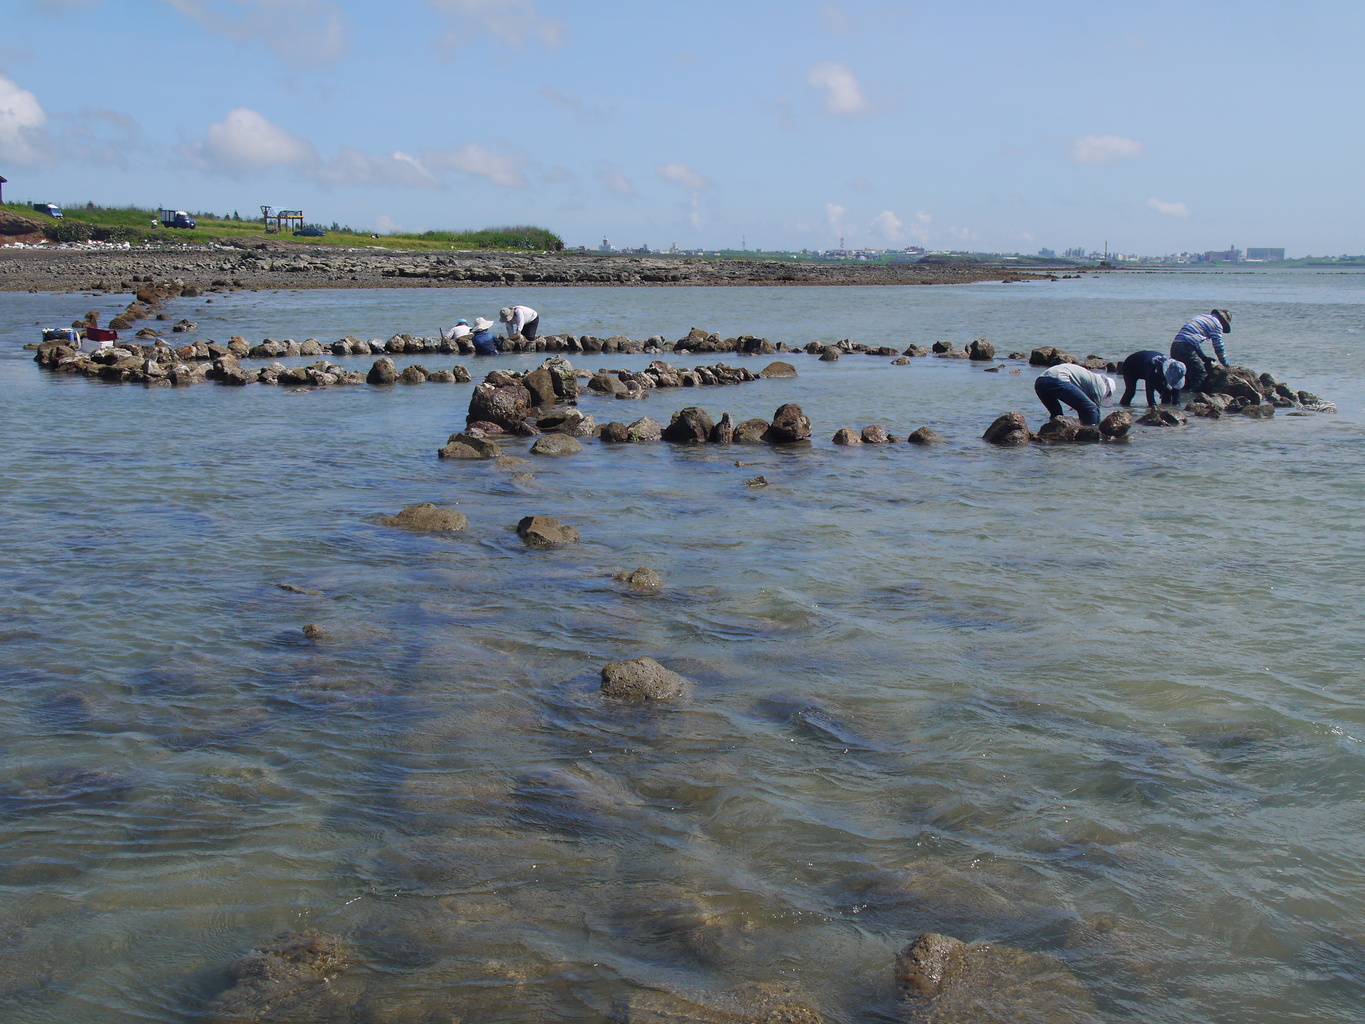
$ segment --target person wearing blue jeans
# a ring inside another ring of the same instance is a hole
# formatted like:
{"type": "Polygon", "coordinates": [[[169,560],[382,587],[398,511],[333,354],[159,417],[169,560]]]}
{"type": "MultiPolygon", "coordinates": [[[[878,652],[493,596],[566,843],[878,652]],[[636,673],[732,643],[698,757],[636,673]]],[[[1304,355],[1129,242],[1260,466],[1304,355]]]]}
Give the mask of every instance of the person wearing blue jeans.
{"type": "Polygon", "coordinates": [[[1184,364],[1186,371],[1186,385],[1190,391],[1199,391],[1207,374],[1215,364],[1202,349],[1202,341],[1210,340],[1218,362],[1225,366],[1229,366],[1222,336],[1231,332],[1230,313],[1226,310],[1215,309],[1206,314],[1199,314],[1189,320],[1176,335],[1170,347],[1170,356],[1184,364]]]}
{"type": "Polygon", "coordinates": [[[1035,381],[1035,392],[1052,418],[1064,415],[1062,405],[1071,406],[1083,426],[1096,426],[1100,421],[1100,405],[1111,404],[1118,390],[1118,383],[1114,378],[1093,372],[1077,364],[1063,363],[1045,370],[1035,381]]]}

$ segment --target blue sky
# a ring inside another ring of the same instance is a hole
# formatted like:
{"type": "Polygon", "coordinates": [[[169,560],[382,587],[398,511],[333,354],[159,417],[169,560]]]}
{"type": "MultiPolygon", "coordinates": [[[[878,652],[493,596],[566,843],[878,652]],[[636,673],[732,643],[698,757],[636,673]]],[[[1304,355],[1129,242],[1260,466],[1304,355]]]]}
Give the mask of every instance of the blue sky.
{"type": "Polygon", "coordinates": [[[691,0],[688,4],[514,0],[7,0],[0,14],[0,167],[6,199],[157,206],[258,215],[260,204],[302,209],[309,220],[383,231],[531,223],[555,229],[569,244],[669,247],[830,248],[838,245],[1023,251],[1074,247],[1152,254],[1252,246],[1285,246],[1291,255],[1365,252],[1365,205],[1360,184],[1365,116],[1358,70],[1365,37],[1365,4],[1341,2],[1052,2],[854,3],[691,0]]]}

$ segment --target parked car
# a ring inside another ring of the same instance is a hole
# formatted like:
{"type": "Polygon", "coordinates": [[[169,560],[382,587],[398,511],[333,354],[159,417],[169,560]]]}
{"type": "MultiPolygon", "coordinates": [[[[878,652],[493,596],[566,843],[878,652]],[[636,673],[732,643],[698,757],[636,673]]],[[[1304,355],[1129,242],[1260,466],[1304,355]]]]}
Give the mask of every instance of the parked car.
{"type": "Polygon", "coordinates": [[[64,219],[63,211],[57,205],[49,203],[33,203],[33,209],[55,219],[64,219]]]}
{"type": "Polygon", "coordinates": [[[320,227],[310,225],[293,230],[293,236],[316,237],[321,237],[325,235],[325,230],[320,227]]]}

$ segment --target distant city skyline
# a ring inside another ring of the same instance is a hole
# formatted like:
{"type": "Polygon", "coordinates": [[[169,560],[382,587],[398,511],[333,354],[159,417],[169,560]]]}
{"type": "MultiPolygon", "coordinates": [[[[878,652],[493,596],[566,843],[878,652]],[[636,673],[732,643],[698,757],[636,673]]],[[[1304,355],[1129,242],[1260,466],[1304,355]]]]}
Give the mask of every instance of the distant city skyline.
{"type": "Polygon", "coordinates": [[[1292,7],[1262,0],[1100,5],[1062,0],[1043,8],[983,0],[952,5],[700,0],[681,8],[536,0],[173,0],[23,0],[6,10],[0,53],[0,169],[9,201],[93,202],[253,214],[263,203],[376,232],[530,223],[556,230],[568,245],[595,247],[601,235],[694,248],[828,249],[838,245],[1025,252],[1109,243],[1135,253],[1204,252],[1214,239],[1247,238],[1302,254],[1365,252],[1365,213],[1355,177],[1365,139],[1342,126],[1340,97],[1354,94],[1357,41],[1365,37],[1365,6],[1332,0],[1292,7]]]}

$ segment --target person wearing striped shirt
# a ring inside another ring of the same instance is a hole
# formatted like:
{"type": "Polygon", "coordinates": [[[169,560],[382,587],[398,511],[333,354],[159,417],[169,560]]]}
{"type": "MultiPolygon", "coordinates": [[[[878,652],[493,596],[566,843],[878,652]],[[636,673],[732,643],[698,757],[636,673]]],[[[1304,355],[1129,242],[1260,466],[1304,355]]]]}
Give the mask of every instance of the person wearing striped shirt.
{"type": "Polygon", "coordinates": [[[1229,366],[1222,336],[1231,332],[1230,315],[1227,310],[1213,309],[1210,313],[1197,315],[1189,320],[1179,331],[1171,344],[1170,356],[1185,365],[1186,372],[1185,386],[1192,391],[1199,391],[1201,385],[1214,363],[1202,349],[1202,341],[1210,341],[1219,362],[1224,366],[1229,366]]]}

